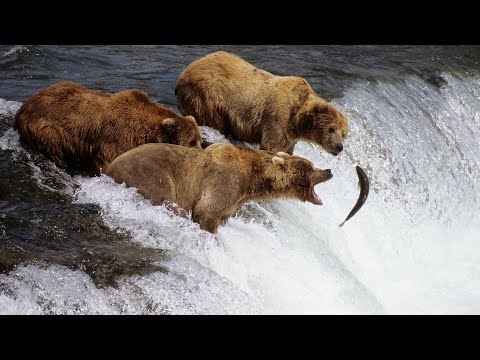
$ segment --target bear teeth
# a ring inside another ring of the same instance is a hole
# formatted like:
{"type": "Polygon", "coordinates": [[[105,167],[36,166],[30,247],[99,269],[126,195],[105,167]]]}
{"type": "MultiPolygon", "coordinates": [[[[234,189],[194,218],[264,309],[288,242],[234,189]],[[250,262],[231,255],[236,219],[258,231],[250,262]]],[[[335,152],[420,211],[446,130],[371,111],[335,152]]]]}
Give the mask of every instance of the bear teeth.
{"type": "Polygon", "coordinates": [[[318,196],[314,190],[314,189],[312,186],[311,193],[311,197],[310,202],[317,205],[323,205],[323,203],[319,196],[318,196]]]}

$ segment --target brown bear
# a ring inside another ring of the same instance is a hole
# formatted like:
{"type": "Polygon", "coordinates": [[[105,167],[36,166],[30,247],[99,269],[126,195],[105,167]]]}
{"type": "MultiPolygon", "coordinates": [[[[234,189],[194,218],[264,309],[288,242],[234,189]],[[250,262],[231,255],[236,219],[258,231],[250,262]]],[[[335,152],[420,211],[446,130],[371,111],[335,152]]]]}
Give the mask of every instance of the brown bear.
{"type": "Polygon", "coordinates": [[[219,51],[208,55],[193,62],[180,74],[175,90],[178,107],[181,113],[193,115],[196,119],[198,124],[212,127],[227,135],[252,143],[260,144],[260,148],[274,152],[281,151],[291,154],[297,141],[302,140],[320,145],[328,152],[336,156],[343,148],[342,142],[349,132],[349,125],[345,116],[333,106],[315,93],[305,79],[295,76],[277,76],[253,66],[237,56],[223,51],[219,51]]]}
{"type": "Polygon", "coordinates": [[[18,130],[23,141],[46,154],[58,167],[70,170],[88,171],[92,175],[99,175],[114,158],[124,152],[141,144],[153,142],[165,142],[190,147],[201,148],[201,134],[193,116],[180,116],[170,109],[150,100],[144,92],[137,90],[129,90],[112,94],[89,90],[77,83],[65,82],[46,87],[26,101],[16,113],[14,127],[18,130]]]}
{"type": "Polygon", "coordinates": [[[268,151],[251,149],[230,144],[212,144],[204,150],[193,149],[167,144],[144,144],[117,157],[109,166],[106,173],[118,183],[124,183],[128,186],[137,188],[140,194],[151,200],[153,205],[164,204],[178,215],[186,215],[186,211],[191,211],[193,221],[199,223],[201,228],[216,234],[218,226],[225,223],[231,215],[248,200],[262,200],[278,198],[294,198],[322,206],[322,202],[314,190],[315,185],[328,180],[333,176],[330,170],[316,169],[309,160],[281,152],[275,154],[268,151]]]}

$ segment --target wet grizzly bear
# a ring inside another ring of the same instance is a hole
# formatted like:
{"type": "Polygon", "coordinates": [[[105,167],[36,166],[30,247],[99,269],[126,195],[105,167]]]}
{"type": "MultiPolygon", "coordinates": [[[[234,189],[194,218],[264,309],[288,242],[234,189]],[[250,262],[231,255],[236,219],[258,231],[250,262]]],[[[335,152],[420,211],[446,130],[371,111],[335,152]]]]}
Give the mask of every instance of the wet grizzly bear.
{"type": "Polygon", "coordinates": [[[46,154],[58,167],[73,170],[87,171],[92,175],[97,175],[118,155],[141,144],[153,142],[163,142],[199,148],[202,140],[198,126],[192,116],[180,116],[170,109],[150,100],[146,94],[138,90],[129,90],[112,94],[89,90],[77,83],[66,82],[48,86],[33,96],[23,104],[16,114],[14,127],[19,131],[21,139],[31,146],[46,154]]]}
{"type": "Polygon", "coordinates": [[[185,215],[187,211],[191,211],[193,221],[199,223],[201,228],[216,234],[218,226],[225,223],[232,214],[248,200],[262,200],[278,198],[293,198],[322,206],[322,202],[313,189],[316,185],[333,177],[329,169],[325,170],[316,169],[311,162],[303,158],[280,152],[276,154],[268,151],[250,149],[229,144],[212,144],[204,150],[191,149],[169,144],[144,144],[117,157],[109,166],[106,173],[119,183],[125,182],[127,186],[136,187],[140,194],[152,201],[153,205],[165,204],[178,215],[185,215]]]}
{"type": "Polygon", "coordinates": [[[328,152],[336,156],[343,148],[342,140],[347,136],[349,129],[348,122],[344,115],[315,93],[305,79],[295,76],[277,76],[253,66],[235,55],[220,51],[208,55],[193,62],[180,74],[175,90],[178,107],[182,114],[189,114],[195,117],[199,125],[206,125],[217,129],[224,134],[248,142],[260,144],[260,148],[274,152],[281,151],[291,154],[297,141],[302,140],[320,145],[328,152]]]}

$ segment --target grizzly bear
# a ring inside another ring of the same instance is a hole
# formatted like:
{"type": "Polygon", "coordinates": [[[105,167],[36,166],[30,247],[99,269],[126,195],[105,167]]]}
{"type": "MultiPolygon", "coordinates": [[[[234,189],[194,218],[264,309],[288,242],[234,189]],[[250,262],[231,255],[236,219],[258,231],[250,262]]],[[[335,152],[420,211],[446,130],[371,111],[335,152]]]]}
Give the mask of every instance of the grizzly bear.
{"type": "Polygon", "coordinates": [[[219,51],[208,55],[193,62],[180,74],[175,90],[178,107],[181,113],[193,115],[196,119],[198,124],[213,127],[222,133],[247,142],[260,144],[260,148],[275,152],[282,151],[291,154],[298,139],[318,144],[328,152],[336,156],[343,148],[342,142],[349,132],[349,125],[345,116],[333,106],[315,93],[305,79],[295,76],[277,76],[253,66],[237,56],[223,51],[219,51]]]}
{"type": "Polygon", "coordinates": [[[59,167],[68,170],[88,171],[92,175],[99,175],[115,157],[128,150],[144,143],[157,142],[165,142],[190,147],[201,148],[201,134],[193,116],[180,116],[170,109],[150,100],[146,94],[138,90],[129,90],[112,94],[89,90],[77,83],[65,82],[46,87],[26,101],[16,113],[14,127],[18,130],[23,141],[44,153],[59,167]]]}
{"type": "Polygon", "coordinates": [[[184,215],[190,210],[192,218],[203,229],[216,234],[219,225],[225,223],[231,215],[248,200],[264,200],[278,198],[293,198],[322,206],[322,201],[315,192],[314,186],[333,177],[330,170],[316,169],[309,160],[281,152],[275,154],[268,151],[251,149],[230,144],[217,144],[209,145],[204,151],[167,144],[144,144],[117,157],[109,166],[106,173],[118,183],[125,183],[130,187],[135,187],[141,195],[151,200],[153,205],[163,204],[178,215],[184,215]]]}

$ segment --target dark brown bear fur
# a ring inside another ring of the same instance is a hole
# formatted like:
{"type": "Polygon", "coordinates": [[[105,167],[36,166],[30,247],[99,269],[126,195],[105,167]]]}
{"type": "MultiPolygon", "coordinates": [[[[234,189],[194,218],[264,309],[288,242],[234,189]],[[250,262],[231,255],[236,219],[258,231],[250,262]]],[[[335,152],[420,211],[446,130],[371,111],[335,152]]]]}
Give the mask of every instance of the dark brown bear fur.
{"type": "Polygon", "coordinates": [[[315,93],[305,79],[295,76],[277,76],[253,66],[237,56],[220,50],[192,62],[180,75],[175,90],[178,107],[182,114],[189,114],[195,117],[199,125],[206,125],[217,129],[224,134],[248,142],[260,144],[260,148],[274,152],[281,151],[291,154],[297,141],[302,140],[322,146],[328,152],[336,156],[343,148],[342,140],[347,136],[349,129],[348,121],[343,114],[315,93]]]}
{"type": "Polygon", "coordinates": [[[186,211],[191,211],[193,220],[206,230],[216,234],[219,225],[224,224],[232,214],[248,200],[262,200],[278,198],[292,198],[321,205],[321,201],[314,191],[314,186],[333,177],[330,171],[317,169],[306,159],[281,152],[275,154],[268,151],[250,149],[229,144],[214,144],[203,150],[192,149],[168,144],[145,144],[120,155],[111,164],[105,173],[120,183],[125,182],[127,186],[136,187],[141,195],[151,200],[154,205],[166,204],[179,215],[184,215],[186,211]]]}
{"type": "Polygon", "coordinates": [[[23,104],[16,114],[14,127],[19,131],[22,140],[47,155],[58,167],[83,171],[89,171],[91,175],[98,175],[115,157],[128,150],[144,143],[163,142],[199,148],[201,143],[201,135],[193,116],[180,116],[170,109],[150,100],[146,94],[138,90],[129,90],[112,94],[89,90],[77,83],[66,82],[48,86],[33,96],[23,104]]]}

